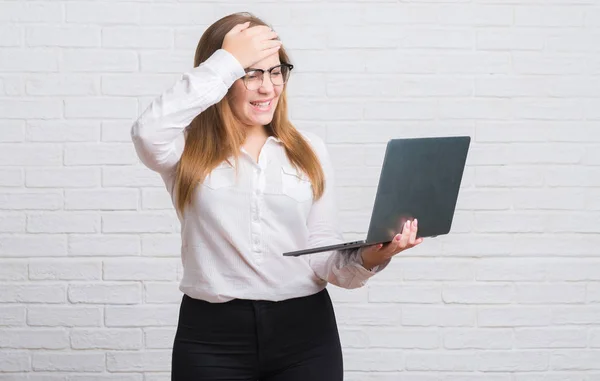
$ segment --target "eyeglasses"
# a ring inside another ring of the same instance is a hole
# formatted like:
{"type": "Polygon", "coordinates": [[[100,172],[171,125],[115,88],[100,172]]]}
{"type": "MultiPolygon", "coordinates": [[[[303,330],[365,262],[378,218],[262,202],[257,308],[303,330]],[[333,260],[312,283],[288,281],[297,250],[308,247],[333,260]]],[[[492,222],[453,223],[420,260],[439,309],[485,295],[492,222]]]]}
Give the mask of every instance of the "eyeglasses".
{"type": "Polygon", "coordinates": [[[293,69],[293,65],[285,63],[283,63],[266,70],[250,68],[246,70],[246,74],[243,78],[244,85],[249,90],[257,90],[262,86],[265,72],[268,72],[271,82],[275,86],[280,86],[286,83],[289,78],[291,70],[293,69]]]}

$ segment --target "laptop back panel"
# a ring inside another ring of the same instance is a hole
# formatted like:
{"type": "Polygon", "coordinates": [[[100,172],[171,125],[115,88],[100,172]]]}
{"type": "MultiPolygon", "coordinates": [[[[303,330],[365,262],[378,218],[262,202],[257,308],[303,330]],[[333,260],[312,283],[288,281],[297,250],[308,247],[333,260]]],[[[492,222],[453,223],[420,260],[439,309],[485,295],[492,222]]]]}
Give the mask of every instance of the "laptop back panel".
{"type": "Polygon", "coordinates": [[[440,137],[397,139],[390,140],[387,145],[367,238],[368,243],[388,242],[399,232],[407,219],[417,218],[419,222],[418,237],[429,237],[450,233],[458,195],[471,138],[467,136],[457,136],[455,137],[440,137]]]}

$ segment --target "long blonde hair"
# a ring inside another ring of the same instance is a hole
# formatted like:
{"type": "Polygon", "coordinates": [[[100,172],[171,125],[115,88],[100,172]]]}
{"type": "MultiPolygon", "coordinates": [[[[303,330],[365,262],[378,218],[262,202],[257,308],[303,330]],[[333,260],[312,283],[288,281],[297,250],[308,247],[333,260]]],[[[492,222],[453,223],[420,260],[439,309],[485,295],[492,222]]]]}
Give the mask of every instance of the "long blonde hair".
{"type": "MultiPolygon", "coordinates": [[[[238,166],[238,155],[245,139],[245,129],[240,124],[231,109],[229,92],[222,100],[199,114],[186,129],[185,147],[177,169],[175,181],[177,211],[182,214],[186,205],[192,202],[194,189],[218,165],[232,155],[235,157],[236,171],[238,166]]],[[[282,91],[271,123],[266,126],[269,134],[279,139],[285,148],[286,154],[291,163],[306,174],[312,183],[313,195],[315,200],[322,196],[325,185],[323,170],[317,156],[310,145],[288,119],[286,87],[282,91]]],[[[194,67],[198,66],[207,59],[217,50],[221,48],[225,35],[235,26],[249,21],[251,26],[267,24],[250,13],[236,13],[221,18],[209,27],[202,35],[196,49],[194,60],[194,67]]],[[[282,46],[279,50],[279,58],[281,62],[290,63],[289,58],[282,46]]]]}

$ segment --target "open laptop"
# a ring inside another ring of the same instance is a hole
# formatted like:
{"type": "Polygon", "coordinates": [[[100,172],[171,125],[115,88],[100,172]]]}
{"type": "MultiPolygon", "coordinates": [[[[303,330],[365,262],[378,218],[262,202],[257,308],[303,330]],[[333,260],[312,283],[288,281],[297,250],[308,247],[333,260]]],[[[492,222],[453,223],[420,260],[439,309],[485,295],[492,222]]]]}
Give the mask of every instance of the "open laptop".
{"type": "Polygon", "coordinates": [[[471,139],[469,136],[450,136],[446,137],[434,137],[391,139],[387,144],[376,195],[366,239],[282,253],[286,256],[297,256],[326,251],[355,248],[390,242],[396,234],[400,233],[406,220],[418,219],[419,223],[417,237],[436,237],[450,232],[471,139]]]}

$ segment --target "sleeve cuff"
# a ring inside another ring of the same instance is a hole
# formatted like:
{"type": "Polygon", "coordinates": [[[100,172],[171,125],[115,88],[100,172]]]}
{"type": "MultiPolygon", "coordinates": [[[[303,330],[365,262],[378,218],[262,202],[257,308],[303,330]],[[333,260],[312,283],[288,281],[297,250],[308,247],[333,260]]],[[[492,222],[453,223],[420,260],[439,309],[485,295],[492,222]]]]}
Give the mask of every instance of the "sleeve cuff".
{"type": "Polygon", "coordinates": [[[219,49],[208,58],[203,64],[220,77],[228,89],[237,79],[239,79],[245,75],[245,70],[236,58],[230,53],[223,49],[219,49]]]}

